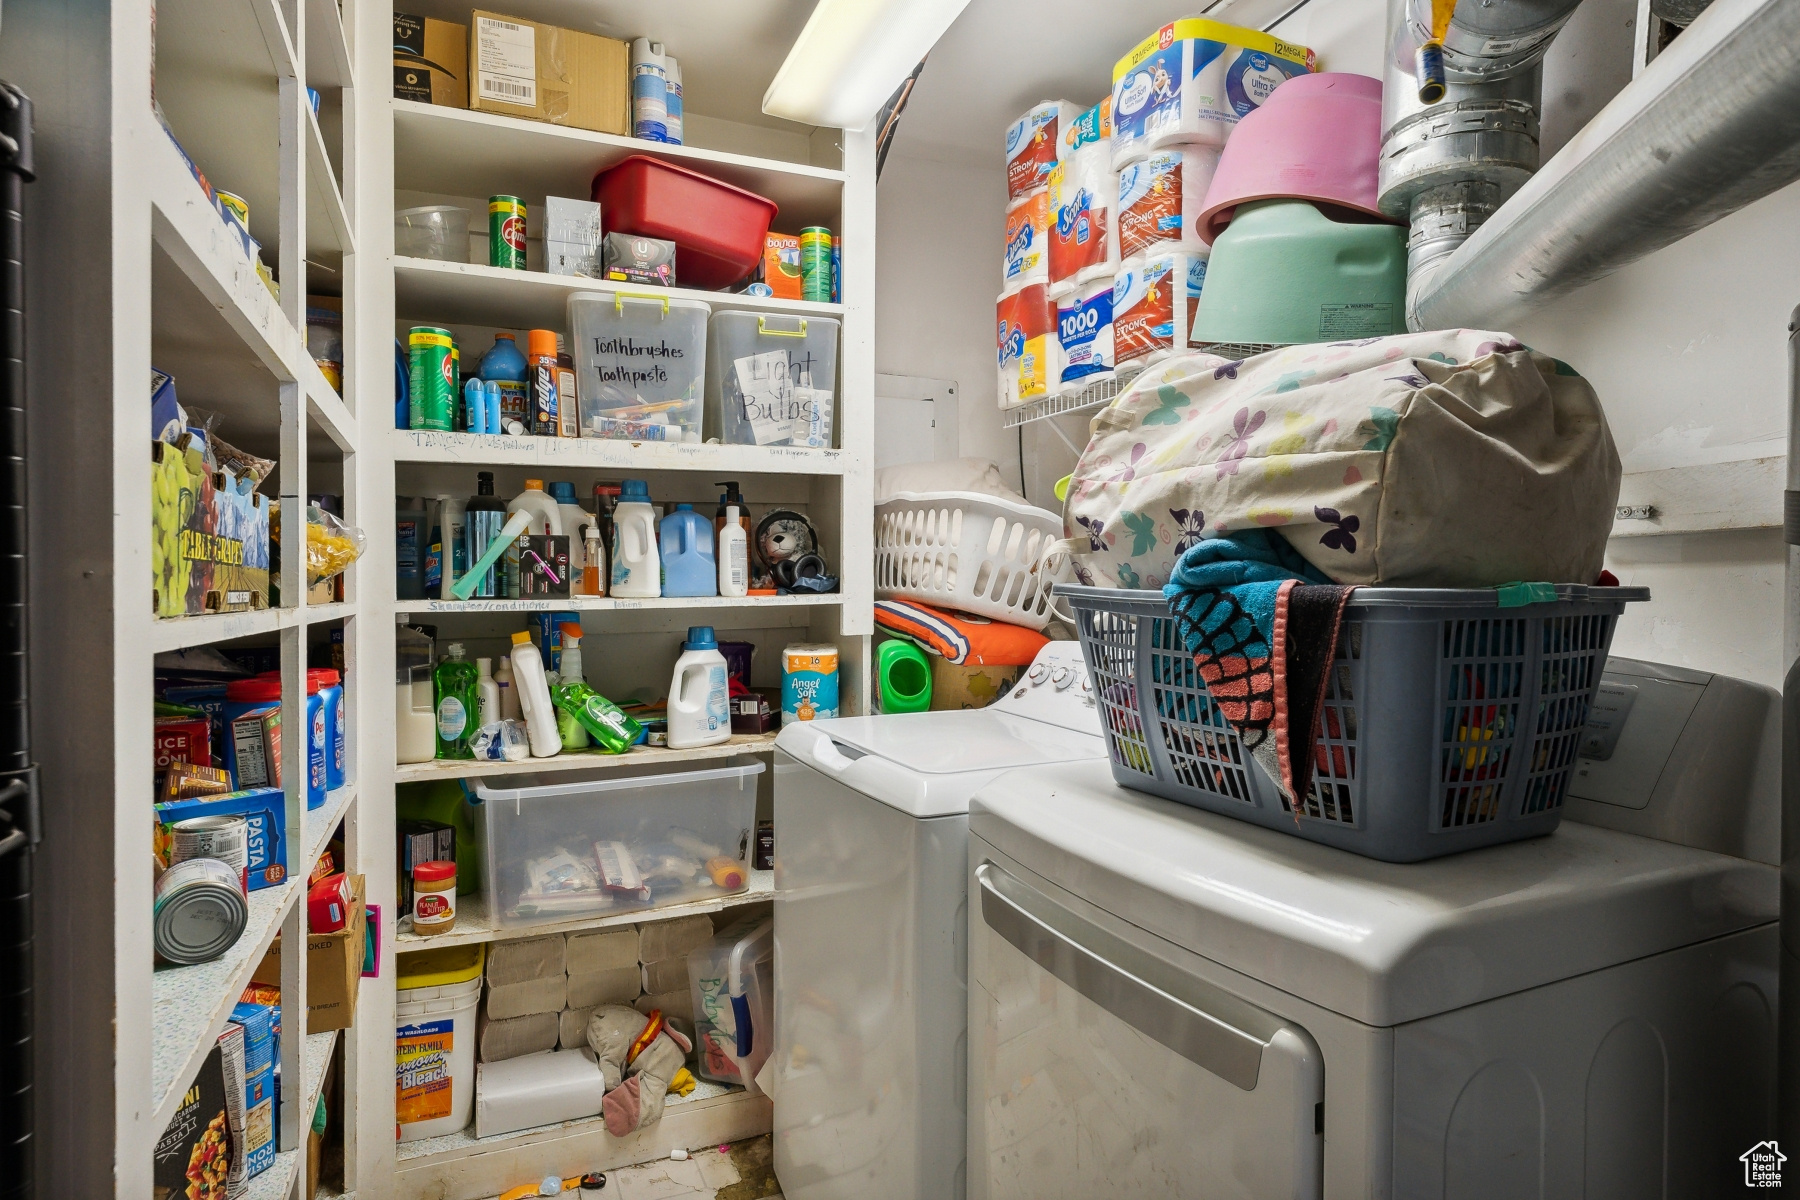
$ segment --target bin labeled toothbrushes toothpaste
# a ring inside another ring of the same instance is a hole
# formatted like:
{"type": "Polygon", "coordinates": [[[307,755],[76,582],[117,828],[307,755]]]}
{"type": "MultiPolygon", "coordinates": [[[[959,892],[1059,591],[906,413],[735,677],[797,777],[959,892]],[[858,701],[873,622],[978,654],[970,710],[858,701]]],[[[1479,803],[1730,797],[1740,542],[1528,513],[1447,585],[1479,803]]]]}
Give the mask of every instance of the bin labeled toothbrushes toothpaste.
{"type": "Polygon", "coordinates": [[[576,294],[569,299],[568,309],[581,413],[580,436],[647,441],[696,442],[701,441],[709,304],[645,292],[615,291],[576,294]]]}

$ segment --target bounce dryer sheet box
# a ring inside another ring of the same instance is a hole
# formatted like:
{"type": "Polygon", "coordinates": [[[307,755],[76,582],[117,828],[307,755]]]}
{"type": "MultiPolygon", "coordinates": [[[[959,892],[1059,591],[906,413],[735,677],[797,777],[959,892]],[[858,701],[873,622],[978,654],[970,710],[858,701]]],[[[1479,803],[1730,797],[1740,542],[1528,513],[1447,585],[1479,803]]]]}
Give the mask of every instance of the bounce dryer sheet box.
{"type": "Polygon", "coordinates": [[[469,44],[469,108],[606,133],[629,135],[629,50],[626,42],[480,10],[472,13],[469,44]]]}

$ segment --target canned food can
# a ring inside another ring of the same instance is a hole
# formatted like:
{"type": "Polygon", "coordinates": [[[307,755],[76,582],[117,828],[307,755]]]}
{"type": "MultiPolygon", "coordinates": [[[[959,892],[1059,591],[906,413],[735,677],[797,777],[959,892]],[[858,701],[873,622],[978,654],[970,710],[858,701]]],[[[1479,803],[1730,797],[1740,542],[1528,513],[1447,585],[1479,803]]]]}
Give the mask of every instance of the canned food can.
{"type": "Polygon", "coordinates": [[[828,227],[805,227],[799,235],[802,288],[802,299],[809,301],[828,302],[832,299],[832,257],[833,239],[828,227]]]}
{"type": "Polygon", "coordinates": [[[489,266],[525,270],[526,266],[526,226],[527,208],[520,197],[505,195],[490,196],[489,207],[489,266]]]}
{"type": "Polygon", "coordinates": [[[247,231],[249,218],[249,207],[246,201],[232,193],[215,190],[214,195],[223,213],[247,231]]]}
{"type": "Polygon", "coordinates": [[[191,965],[215,960],[237,941],[247,925],[248,907],[241,874],[222,860],[196,857],[173,865],[163,874],[156,887],[153,914],[153,944],[158,957],[176,965],[191,965]]]}
{"type": "Polygon", "coordinates": [[[172,825],[170,858],[172,863],[203,858],[222,860],[240,871],[248,868],[248,820],[240,815],[199,816],[172,825]]]}
{"type": "Polygon", "coordinates": [[[453,426],[455,365],[452,358],[453,338],[448,329],[420,326],[409,331],[409,422],[413,430],[450,431],[453,426]]]}

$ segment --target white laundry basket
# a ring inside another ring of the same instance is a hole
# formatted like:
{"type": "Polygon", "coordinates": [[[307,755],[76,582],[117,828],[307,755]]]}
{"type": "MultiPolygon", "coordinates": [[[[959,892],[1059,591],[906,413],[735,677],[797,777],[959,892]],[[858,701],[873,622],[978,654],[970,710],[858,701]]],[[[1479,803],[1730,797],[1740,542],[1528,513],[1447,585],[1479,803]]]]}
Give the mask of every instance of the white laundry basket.
{"type": "Polygon", "coordinates": [[[876,507],[876,598],[912,600],[1040,630],[1054,617],[1052,587],[1071,578],[1072,562],[1058,546],[1063,536],[1062,518],[1053,512],[987,495],[961,492],[901,492],[876,507]]]}

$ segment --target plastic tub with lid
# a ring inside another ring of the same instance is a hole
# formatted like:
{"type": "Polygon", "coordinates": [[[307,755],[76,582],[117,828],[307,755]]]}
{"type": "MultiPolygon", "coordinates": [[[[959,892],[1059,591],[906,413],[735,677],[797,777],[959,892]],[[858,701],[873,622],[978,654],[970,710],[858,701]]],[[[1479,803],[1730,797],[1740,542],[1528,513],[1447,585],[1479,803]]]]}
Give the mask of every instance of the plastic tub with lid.
{"type": "Polygon", "coordinates": [[[644,292],[579,292],[568,301],[571,350],[576,366],[582,436],[645,441],[696,442],[701,440],[706,359],[706,333],[710,306],[703,302],[644,292]]]}
{"type": "Polygon", "coordinates": [[[668,240],[676,243],[676,281],[680,286],[704,289],[726,289],[751,274],[765,251],[765,237],[778,209],[774,201],[703,174],[644,155],[633,155],[594,176],[591,199],[601,204],[603,230],[668,240]]]}
{"type": "Polygon", "coordinates": [[[722,311],[711,317],[707,362],[707,435],[731,444],[832,447],[839,323],[836,319],[722,311]]]}
{"type": "Polygon", "coordinates": [[[688,964],[696,1028],[696,1073],[707,1080],[743,1086],[752,1095],[761,1092],[754,1078],[770,1055],[773,1041],[773,919],[749,916],[718,932],[709,944],[689,953],[688,964]]]}
{"type": "Polygon", "coordinates": [[[485,945],[478,943],[398,955],[396,961],[396,1065],[398,1141],[407,1142],[458,1132],[472,1120],[476,1072],[477,1011],[481,992],[485,945]]]}

